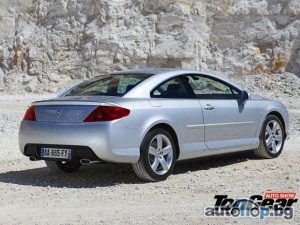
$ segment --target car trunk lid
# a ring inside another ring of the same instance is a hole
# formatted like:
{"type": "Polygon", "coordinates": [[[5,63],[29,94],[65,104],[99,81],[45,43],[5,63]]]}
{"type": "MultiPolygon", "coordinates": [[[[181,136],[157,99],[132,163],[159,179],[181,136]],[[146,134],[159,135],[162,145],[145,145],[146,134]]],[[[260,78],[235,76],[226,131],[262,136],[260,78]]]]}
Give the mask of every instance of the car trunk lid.
{"type": "Polygon", "coordinates": [[[36,120],[42,122],[81,122],[95,109],[100,105],[106,103],[116,97],[106,96],[72,96],[70,97],[60,97],[44,101],[38,101],[33,103],[35,106],[35,110],[36,120]]]}

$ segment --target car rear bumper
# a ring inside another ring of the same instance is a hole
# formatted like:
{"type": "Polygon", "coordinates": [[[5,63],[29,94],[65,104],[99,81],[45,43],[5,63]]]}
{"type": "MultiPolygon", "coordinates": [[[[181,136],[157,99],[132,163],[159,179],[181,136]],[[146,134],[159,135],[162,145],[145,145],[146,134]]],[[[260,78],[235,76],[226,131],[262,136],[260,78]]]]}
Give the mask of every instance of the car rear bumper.
{"type": "MultiPolygon", "coordinates": [[[[51,148],[72,149],[72,156],[71,161],[79,161],[82,159],[87,159],[91,161],[101,161],[101,159],[95,154],[93,150],[86,146],[63,145],[58,145],[40,144],[27,144],[24,149],[24,155],[30,157],[34,156],[33,157],[38,160],[44,159],[40,156],[40,151],[42,147],[51,148]]],[[[58,159],[46,159],[49,160],[60,160],[58,159]]]]}
{"type": "Polygon", "coordinates": [[[76,161],[77,160],[84,159],[97,160],[97,158],[102,161],[124,163],[134,163],[138,161],[139,157],[139,153],[140,139],[137,134],[141,133],[134,129],[128,128],[121,119],[113,122],[77,123],[59,123],[47,122],[25,121],[21,122],[19,133],[19,146],[22,153],[27,156],[31,156],[34,152],[35,156],[39,158],[39,149],[42,147],[48,147],[63,148],[68,147],[74,151],[76,161]]]}

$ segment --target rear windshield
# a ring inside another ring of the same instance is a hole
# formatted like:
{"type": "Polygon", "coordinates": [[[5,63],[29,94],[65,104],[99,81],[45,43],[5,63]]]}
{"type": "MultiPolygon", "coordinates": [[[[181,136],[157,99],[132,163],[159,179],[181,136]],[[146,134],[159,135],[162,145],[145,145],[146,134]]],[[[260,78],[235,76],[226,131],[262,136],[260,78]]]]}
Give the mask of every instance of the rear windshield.
{"type": "Polygon", "coordinates": [[[134,87],[144,80],[151,76],[151,74],[125,74],[119,75],[104,75],[98,76],[90,80],[81,83],[73,88],[64,95],[67,96],[91,96],[100,95],[107,96],[123,96],[134,87]]]}

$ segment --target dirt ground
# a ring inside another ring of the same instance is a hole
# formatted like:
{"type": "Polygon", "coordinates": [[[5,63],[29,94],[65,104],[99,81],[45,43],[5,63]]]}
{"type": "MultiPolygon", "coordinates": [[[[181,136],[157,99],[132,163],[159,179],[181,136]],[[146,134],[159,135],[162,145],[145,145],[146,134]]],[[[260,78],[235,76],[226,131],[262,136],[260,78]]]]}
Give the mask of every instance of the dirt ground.
{"type": "Polygon", "coordinates": [[[110,165],[92,164],[84,167],[75,174],[56,174],[48,170],[43,161],[31,162],[19,152],[17,139],[18,127],[26,108],[31,101],[51,97],[32,95],[24,96],[0,95],[0,160],[1,164],[0,171],[0,224],[225,224],[259,224],[300,224],[300,210],[299,203],[295,205],[295,215],[293,220],[289,222],[279,218],[268,218],[261,220],[254,218],[204,218],[204,208],[215,204],[215,194],[226,195],[234,199],[256,195],[262,195],[266,192],[295,192],[300,195],[300,128],[300,103],[299,98],[286,99],[285,103],[290,110],[292,123],[293,123],[291,137],[286,143],[283,152],[279,158],[268,160],[260,160],[253,157],[251,153],[245,153],[223,157],[206,159],[176,164],[173,174],[165,181],[157,183],[146,183],[137,179],[130,165],[110,165]]]}

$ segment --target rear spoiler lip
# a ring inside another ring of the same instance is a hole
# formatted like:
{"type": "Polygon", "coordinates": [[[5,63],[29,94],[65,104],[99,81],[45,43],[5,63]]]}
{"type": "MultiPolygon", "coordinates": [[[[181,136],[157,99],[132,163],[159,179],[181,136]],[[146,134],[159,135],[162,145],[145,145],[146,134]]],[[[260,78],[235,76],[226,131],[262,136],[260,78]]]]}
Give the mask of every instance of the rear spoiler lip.
{"type": "Polygon", "coordinates": [[[100,105],[100,102],[84,101],[69,101],[65,100],[63,101],[37,101],[32,103],[32,105],[37,105],[35,106],[44,105],[100,105]]]}
{"type": "Polygon", "coordinates": [[[108,106],[115,106],[118,104],[108,102],[104,102],[82,101],[70,101],[65,100],[61,101],[37,101],[32,103],[32,105],[38,106],[47,105],[87,105],[92,106],[90,105],[101,106],[99,105],[108,106]]]}

